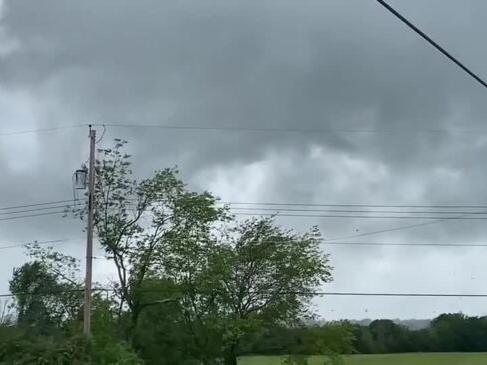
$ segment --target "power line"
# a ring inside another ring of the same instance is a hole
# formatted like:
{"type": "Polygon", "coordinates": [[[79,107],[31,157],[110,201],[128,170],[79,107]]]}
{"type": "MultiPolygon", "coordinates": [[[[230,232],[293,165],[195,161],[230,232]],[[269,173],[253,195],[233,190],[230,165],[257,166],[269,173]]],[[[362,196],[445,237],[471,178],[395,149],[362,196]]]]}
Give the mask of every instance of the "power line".
{"type": "MultiPolygon", "coordinates": [[[[487,294],[481,293],[476,294],[460,293],[413,293],[385,292],[338,292],[316,291],[305,291],[301,292],[297,291],[282,291],[278,294],[284,295],[317,296],[349,296],[372,297],[430,297],[463,298],[487,298],[487,294]]],[[[81,288],[80,289],[76,289],[53,291],[39,292],[31,293],[27,292],[17,293],[6,293],[0,294],[0,297],[13,297],[19,295],[46,296],[59,294],[83,292],[85,290],[81,288]]],[[[93,291],[107,291],[105,292],[116,291],[112,288],[93,288],[93,291]]],[[[142,289],[141,292],[162,292],[161,290],[155,289],[142,289]]]]}
{"type": "MultiPolygon", "coordinates": [[[[422,247],[487,247],[487,244],[463,243],[399,243],[377,242],[327,242],[325,241],[321,243],[327,246],[393,246],[422,247]]],[[[63,243],[76,240],[74,239],[55,239],[57,240],[37,241],[31,241],[22,243],[5,246],[0,246],[0,250],[16,248],[23,247],[28,244],[35,244],[42,245],[63,243]]],[[[270,244],[279,242],[266,241],[261,243],[268,243],[270,244]]]]}
{"type": "Polygon", "coordinates": [[[9,210],[16,209],[33,207],[51,205],[65,203],[71,203],[75,202],[76,205],[77,203],[76,202],[81,200],[83,199],[79,199],[73,200],[74,199],[71,199],[67,200],[62,200],[46,202],[29,204],[25,204],[21,205],[4,207],[0,207],[0,210],[9,210]]]}
{"type": "Polygon", "coordinates": [[[350,296],[373,297],[445,297],[478,298],[487,298],[487,294],[472,294],[450,293],[395,293],[389,292],[385,293],[377,292],[307,292],[297,293],[302,295],[325,296],[350,296]]]}
{"type": "Polygon", "coordinates": [[[23,247],[28,244],[36,244],[40,245],[55,244],[72,241],[75,239],[55,239],[57,240],[37,241],[26,242],[24,243],[11,245],[5,246],[0,246],[0,250],[10,249],[15,248],[23,247]]]}
{"type": "MultiPolygon", "coordinates": [[[[282,208],[239,207],[230,207],[230,211],[233,215],[240,216],[259,216],[282,217],[317,218],[342,218],[365,219],[417,219],[440,220],[482,220],[487,219],[487,211],[478,212],[460,211],[391,211],[367,210],[321,209],[304,209],[282,208]],[[280,213],[282,212],[314,212],[319,213],[321,212],[340,213],[344,214],[306,214],[280,213]],[[414,215],[415,214],[428,214],[455,215],[450,217],[440,216],[430,216],[414,215]],[[374,214],[413,214],[413,215],[367,215],[371,213],[374,214]],[[350,213],[362,213],[361,215],[350,213]],[[270,211],[274,213],[266,213],[270,211]]],[[[128,206],[132,206],[129,202],[128,206]]]]}
{"type": "MultiPolygon", "coordinates": [[[[0,297],[6,297],[25,296],[29,295],[32,296],[45,296],[61,294],[70,293],[78,293],[84,292],[84,288],[81,288],[77,289],[72,289],[66,290],[68,289],[52,291],[36,292],[31,293],[31,292],[6,293],[0,294],[0,297]]],[[[93,288],[92,291],[114,291],[114,289],[108,288],[93,288]]]]}
{"type": "Polygon", "coordinates": [[[323,244],[328,246],[332,245],[333,246],[399,246],[416,247],[414,246],[421,247],[487,247],[487,244],[462,243],[404,243],[370,242],[328,242],[324,241],[323,244]]]}
{"type": "MultiPolygon", "coordinates": [[[[77,207],[81,207],[87,203],[76,203],[73,205],[66,205],[44,206],[36,208],[19,210],[11,211],[6,211],[0,212],[0,221],[20,219],[33,217],[44,216],[56,215],[61,214],[65,214],[69,213],[69,208],[77,207]],[[44,213],[21,215],[17,214],[36,212],[45,211],[53,210],[51,209],[59,209],[56,211],[52,211],[44,213]],[[64,208],[63,210],[59,210],[60,208],[64,208]]],[[[38,206],[42,204],[34,204],[30,206],[38,206]]],[[[7,209],[13,209],[11,207],[7,209]]]]}
{"type": "Polygon", "coordinates": [[[470,134],[487,133],[487,130],[457,130],[435,129],[393,129],[382,128],[380,129],[350,129],[338,128],[316,129],[284,128],[240,127],[242,126],[208,126],[186,125],[154,124],[135,124],[113,123],[106,123],[104,124],[94,124],[94,126],[101,126],[119,128],[144,129],[184,130],[188,131],[219,131],[242,132],[258,132],[281,133],[349,133],[364,134],[387,133],[465,133],[470,134]]]}
{"type": "MultiPolygon", "coordinates": [[[[487,244],[465,243],[401,243],[379,242],[331,242],[323,240],[318,243],[327,246],[364,246],[362,247],[371,246],[396,246],[419,247],[487,247],[487,244]]],[[[289,244],[289,240],[284,240],[280,241],[257,241],[254,243],[265,244],[278,244],[288,242],[289,244]]],[[[233,242],[226,242],[231,244],[233,242]]]]}
{"type": "Polygon", "coordinates": [[[83,127],[87,126],[83,124],[76,124],[74,125],[61,126],[55,127],[45,128],[41,128],[26,130],[21,130],[6,132],[2,132],[1,131],[0,136],[9,136],[26,134],[39,133],[49,132],[54,131],[68,129],[83,127]]]}
{"type": "Polygon", "coordinates": [[[376,133],[380,130],[366,130],[344,129],[310,129],[288,128],[272,128],[252,127],[230,126],[207,126],[185,125],[170,125],[166,124],[162,125],[153,124],[149,125],[139,124],[115,124],[104,124],[105,126],[110,127],[133,128],[163,129],[170,130],[186,130],[209,131],[234,131],[257,132],[273,132],[296,133],[331,133],[335,132],[358,133],[376,133]]]}
{"type": "MultiPolygon", "coordinates": [[[[12,215],[29,212],[34,212],[47,210],[63,208],[68,208],[71,206],[65,205],[56,206],[52,206],[48,207],[36,208],[24,210],[20,210],[4,212],[0,212],[0,216],[3,215],[12,215]]],[[[79,206],[83,204],[80,204],[76,206],[79,206]]]]}
{"type": "MultiPolygon", "coordinates": [[[[369,205],[363,204],[325,204],[295,203],[248,203],[240,202],[226,204],[249,204],[253,207],[230,207],[230,211],[235,210],[239,212],[233,212],[234,215],[249,216],[265,216],[311,218],[331,218],[354,219],[423,219],[432,220],[436,221],[398,227],[337,238],[330,240],[346,239],[381,233],[406,229],[451,220],[482,220],[487,219],[487,212],[471,211],[411,211],[399,210],[395,211],[385,210],[319,209],[303,209],[287,208],[284,206],[314,206],[347,207],[400,207],[409,208],[413,207],[422,208],[428,207],[445,208],[453,208],[476,209],[484,207],[483,205],[386,205],[371,204],[369,205]],[[254,205],[261,204],[267,206],[275,206],[280,208],[262,208],[254,205]],[[315,213],[325,212],[344,214],[304,214],[305,212],[315,213]],[[457,215],[445,217],[446,214],[457,215]],[[434,214],[427,216],[422,214],[434,214]],[[276,213],[265,213],[271,211],[276,213]],[[407,215],[396,215],[398,214],[409,214],[407,215]],[[380,215],[370,215],[372,214],[382,214],[380,215]]],[[[41,203],[29,204],[5,207],[0,207],[6,212],[0,212],[0,215],[7,215],[8,217],[0,218],[0,221],[7,220],[62,214],[66,214],[66,209],[59,211],[35,214],[17,216],[17,214],[63,208],[68,208],[73,205],[76,207],[87,203],[80,201],[83,199],[71,200],[61,200],[41,203]],[[26,209],[14,211],[9,211],[17,208],[20,209],[25,207],[34,207],[31,209],[26,209]],[[66,203],[66,205],[55,205],[53,204],[66,203]],[[67,203],[75,203],[71,205],[67,203]]]]}
{"type": "Polygon", "coordinates": [[[400,210],[396,211],[386,210],[358,210],[336,209],[306,209],[284,208],[272,208],[250,207],[232,207],[229,209],[238,211],[245,210],[262,211],[285,212],[318,212],[341,213],[362,213],[367,214],[371,213],[378,214],[450,214],[475,215],[486,215],[487,211],[421,211],[408,211],[400,210]]]}
{"type": "Polygon", "coordinates": [[[466,66],[437,43],[431,38],[392,7],[387,3],[383,0],[377,0],[377,2],[387,9],[390,12],[404,23],[410,28],[424,39],[434,47],[445,56],[458,66],[469,75],[479,83],[483,86],[487,88],[487,83],[479,76],[472,71],[466,66]]]}
{"type": "MultiPolygon", "coordinates": [[[[260,294],[273,294],[271,295],[279,294],[284,295],[288,294],[290,295],[313,296],[358,296],[381,297],[454,297],[477,298],[487,298],[487,293],[470,294],[468,293],[429,293],[407,292],[403,293],[397,292],[351,292],[345,291],[341,292],[329,291],[284,291],[286,290],[275,293],[260,292],[260,294]]],[[[142,289],[141,292],[161,292],[157,289],[142,289]]]]}
{"type": "Polygon", "coordinates": [[[443,208],[452,209],[456,208],[471,209],[487,209],[487,205],[418,205],[401,205],[379,204],[337,204],[315,203],[286,202],[241,202],[223,201],[222,204],[237,205],[246,205],[279,206],[295,206],[318,207],[337,207],[356,208],[360,207],[365,208],[432,208],[445,209],[443,208]]]}
{"type": "MultiPolygon", "coordinates": [[[[439,204],[419,204],[415,205],[387,204],[367,204],[361,203],[352,204],[315,203],[299,202],[258,202],[226,201],[221,201],[216,204],[231,205],[270,206],[284,207],[286,208],[275,208],[281,210],[288,209],[285,207],[313,207],[336,208],[395,208],[399,209],[406,208],[411,208],[452,209],[487,209],[487,205],[461,204],[447,204],[443,205],[439,204]]],[[[82,198],[76,199],[69,199],[44,202],[4,207],[0,207],[0,210],[5,210],[31,207],[58,204],[67,203],[83,204],[79,201],[83,202],[87,199],[82,198]]],[[[126,198],[128,201],[137,199],[126,198]]],[[[237,207],[239,209],[248,208],[242,207],[237,207]]],[[[452,213],[464,213],[456,211],[452,213]]],[[[250,209],[259,209],[257,208],[251,207],[250,209]]],[[[464,212],[469,214],[474,212],[464,212]]]]}
{"type": "Polygon", "coordinates": [[[439,219],[432,221],[419,223],[407,225],[373,231],[369,231],[361,233],[350,235],[336,237],[324,240],[324,242],[338,241],[342,240],[362,237],[397,231],[405,230],[419,227],[436,224],[444,222],[444,219],[439,219]]]}
{"type": "MultiPolygon", "coordinates": [[[[321,218],[341,218],[364,219],[421,219],[436,220],[440,221],[445,220],[482,220],[487,219],[487,211],[444,211],[440,210],[432,211],[410,211],[400,210],[396,211],[386,210],[358,210],[336,209],[305,209],[283,208],[265,208],[253,206],[251,207],[233,207],[228,203],[224,203],[229,207],[229,211],[236,216],[258,216],[281,217],[321,218]],[[326,212],[333,213],[344,213],[342,214],[304,214],[305,212],[314,213],[326,212]],[[425,216],[422,214],[438,214],[441,216],[425,216]],[[303,212],[303,214],[291,214],[292,212],[303,212]],[[392,215],[369,215],[371,214],[394,214],[392,215]],[[350,213],[363,213],[359,215],[350,213]],[[396,214],[409,214],[405,216],[396,214]],[[452,216],[446,217],[447,214],[452,216]]],[[[132,204],[128,203],[127,207],[136,207],[132,204]]],[[[405,229],[403,226],[399,229],[405,229]]]]}
{"type": "Polygon", "coordinates": [[[276,213],[278,214],[264,213],[233,213],[234,215],[249,216],[262,216],[285,217],[314,218],[340,218],[363,219],[417,219],[440,220],[483,220],[487,219],[487,216],[480,217],[478,216],[455,216],[449,217],[427,216],[387,216],[383,215],[379,216],[365,215],[345,215],[331,214],[327,215],[311,214],[284,214],[276,213]]]}
{"type": "Polygon", "coordinates": [[[33,214],[27,215],[17,216],[2,218],[0,218],[0,221],[4,221],[11,220],[27,218],[43,216],[51,216],[56,215],[63,214],[67,213],[63,210],[64,211],[60,211],[45,213],[33,214]]]}

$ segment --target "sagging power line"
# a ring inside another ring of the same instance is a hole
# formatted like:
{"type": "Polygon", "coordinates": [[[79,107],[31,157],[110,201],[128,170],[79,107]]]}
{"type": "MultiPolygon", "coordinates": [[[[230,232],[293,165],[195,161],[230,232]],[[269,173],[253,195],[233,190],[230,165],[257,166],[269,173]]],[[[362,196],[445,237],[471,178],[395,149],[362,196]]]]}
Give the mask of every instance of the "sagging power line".
{"type": "Polygon", "coordinates": [[[6,132],[0,132],[0,136],[10,136],[26,134],[41,133],[62,130],[77,128],[85,127],[87,125],[85,124],[75,124],[71,125],[61,126],[45,128],[41,128],[26,130],[21,130],[6,132]]]}
{"type": "Polygon", "coordinates": [[[402,15],[385,1],[383,0],[375,0],[380,4],[420,36],[460,68],[475,80],[483,86],[487,88],[487,82],[485,81],[479,76],[450,53],[446,49],[441,46],[430,37],[402,15]]]}
{"type": "Polygon", "coordinates": [[[325,241],[322,243],[326,246],[356,246],[360,247],[375,246],[388,246],[392,247],[396,246],[401,247],[459,247],[487,247],[487,244],[465,243],[400,243],[378,242],[329,242],[325,241]]]}
{"type": "Polygon", "coordinates": [[[223,201],[220,203],[229,205],[274,206],[290,206],[319,207],[327,207],[334,208],[332,207],[353,208],[424,208],[453,209],[457,208],[460,209],[487,209],[487,205],[463,204],[448,204],[444,205],[436,204],[419,204],[415,205],[393,204],[376,204],[354,203],[343,204],[323,203],[290,202],[254,202],[232,201],[223,201]]]}
{"type": "MultiPolygon", "coordinates": [[[[13,206],[4,207],[0,207],[0,210],[8,210],[24,208],[35,207],[40,206],[55,205],[59,204],[66,203],[66,205],[73,204],[73,199],[71,198],[72,199],[65,200],[61,200],[45,202],[28,204],[24,204],[13,206]]],[[[77,202],[81,201],[83,199],[76,199],[74,203],[77,204],[77,202]]]]}
{"type": "Polygon", "coordinates": [[[145,124],[113,123],[105,123],[103,124],[94,124],[94,126],[100,126],[117,128],[142,129],[185,131],[215,131],[238,132],[252,132],[275,133],[287,133],[310,134],[314,134],[318,133],[329,134],[335,133],[340,134],[393,134],[397,133],[426,134],[472,134],[487,133],[487,129],[465,130],[467,129],[428,129],[394,128],[368,129],[340,128],[315,128],[311,129],[293,128],[272,128],[231,126],[208,126],[181,124],[145,124]]]}
{"type": "Polygon", "coordinates": [[[453,216],[449,217],[435,216],[387,216],[383,215],[379,216],[369,215],[349,215],[341,214],[343,215],[335,214],[324,215],[314,214],[291,214],[285,213],[283,214],[278,212],[274,213],[244,213],[238,212],[232,214],[239,216],[263,216],[286,217],[309,218],[332,218],[355,219],[391,219],[408,220],[412,219],[435,220],[486,220],[487,216],[453,216]]]}
{"type": "MultiPolygon", "coordinates": [[[[402,204],[379,204],[373,203],[369,204],[363,203],[321,203],[299,202],[271,202],[239,201],[224,200],[216,202],[218,204],[232,206],[236,206],[240,209],[245,208],[241,205],[255,206],[276,207],[284,207],[276,209],[289,209],[286,207],[312,207],[335,208],[362,208],[366,209],[379,208],[388,208],[407,209],[405,208],[418,209],[422,208],[429,209],[486,209],[485,214],[487,214],[487,204],[402,204]]],[[[32,203],[24,203],[17,205],[4,207],[0,207],[0,210],[5,210],[30,207],[59,204],[66,203],[66,205],[77,204],[82,204],[86,202],[86,198],[75,199],[71,198],[69,199],[63,199],[52,201],[32,203]]],[[[136,199],[127,198],[128,201],[136,201],[136,199]]],[[[458,211],[454,211],[455,214],[462,213],[458,211]]]]}
{"type": "Polygon", "coordinates": [[[6,245],[0,246],[0,250],[4,250],[9,249],[26,247],[24,246],[31,244],[41,245],[58,244],[75,240],[73,239],[57,239],[55,240],[37,241],[33,241],[15,244],[6,245]]]}
{"type": "Polygon", "coordinates": [[[0,218],[0,221],[8,221],[12,220],[30,218],[37,217],[52,216],[57,215],[66,214],[66,211],[62,210],[64,211],[59,211],[44,213],[32,214],[17,216],[15,216],[0,218]]]}
{"type": "MultiPolygon", "coordinates": [[[[236,216],[286,217],[307,218],[355,219],[383,219],[410,220],[414,219],[442,221],[457,220],[483,220],[487,219],[487,212],[473,211],[398,211],[376,210],[357,210],[335,209],[304,209],[282,208],[236,207],[229,206],[229,212],[236,216]],[[315,213],[324,213],[327,212],[335,214],[312,214],[315,213]]],[[[0,212],[0,221],[2,221],[65,214],[67,214],[74,209],[87,206],[85,201],[73,204],[45,206],[37,208],[0,212]],[[49,211],[44,213],[20,215],[17,214],[27,213],[40,212],[43,211],[49,211]],[[62,210],[50,211],[54,209],[60,209],[62,210]]],[[[431,223],[422,224],[388,229],[375,232],[376,233],[398,230],[429,224],[431,223]]],[[[127,204],[125,207],[129,209],[135,209],[138,207],[134,204],[127,204]]],[[[44,204],[21,205],[18,207],[29,206],[44,205],[44,204]]],[[[7,209],[13,209],[14,207],[4,208],[7,209]]],[[[112,209],[116,212],[116,207],[112,209]]]]}

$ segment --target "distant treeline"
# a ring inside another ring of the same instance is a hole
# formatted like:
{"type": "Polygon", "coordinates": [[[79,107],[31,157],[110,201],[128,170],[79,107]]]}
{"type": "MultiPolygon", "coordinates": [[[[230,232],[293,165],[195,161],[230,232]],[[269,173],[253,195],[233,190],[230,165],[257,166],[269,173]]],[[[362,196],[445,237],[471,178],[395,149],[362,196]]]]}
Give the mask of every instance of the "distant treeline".
{"type": "Polygon", "coordinates": [[[487,317],[470,317],[460,313],[456,314],[443,314],[431,321],[429,327],[419,330],[412,330],[391,320],[375,320],[366,326],[352,323],[345,321],[312,326],[289,328],[276,328],[268,329],[263,337],[247,339],[240,350],[242,354],[265,354],[270,355],[295,354],[303,354],[308,355],[328,352],[346,354],[358,353],[365,354],[418,352],[487,352],[487,317]]]}
{"type": "Polygon", "coordinates": [[[369,326],[353,326],[354,339],[354,347],[357,352],[366,354],[373,353],[427,352],[487,352],[487,317],[471,317],[458,313],[456,314],[443,314],[433,320],[427,328],[419,330],[412,330],[388,320],[378,320],[371,322],[369,326]]]}

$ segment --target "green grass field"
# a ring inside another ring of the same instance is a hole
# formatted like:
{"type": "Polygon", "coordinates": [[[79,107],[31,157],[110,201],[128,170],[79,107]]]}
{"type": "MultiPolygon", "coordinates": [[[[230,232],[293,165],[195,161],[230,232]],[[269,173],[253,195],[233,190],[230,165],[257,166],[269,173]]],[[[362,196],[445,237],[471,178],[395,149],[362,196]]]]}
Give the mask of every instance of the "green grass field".
{"type": "MultiPolygon", "coordinates": [[[[487,354],[453,353],[443,354],[403,354],[381,355],[362,355],[348,356],[344,357],[346,365],[483,365],[487,364],[487,354]]],[[[281,358],[269,356],[255,356],[253,357],[244,357],[239,360],[239,365],[281,365],[281,358]]],[[[323,360],[318,356],[310,357],[309,365],[323,365],[323,360]]]]}

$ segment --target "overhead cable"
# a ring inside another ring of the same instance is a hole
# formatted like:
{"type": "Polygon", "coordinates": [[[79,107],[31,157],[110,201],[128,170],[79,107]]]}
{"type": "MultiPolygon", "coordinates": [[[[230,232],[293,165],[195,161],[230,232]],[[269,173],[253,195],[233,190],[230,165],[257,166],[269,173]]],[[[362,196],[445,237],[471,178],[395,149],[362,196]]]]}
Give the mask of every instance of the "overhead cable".
{"type": "Polygon", "coordinates": [[[430,44],[445,56],[469,75],[475,80],[483,86],[487,88],[487,83],[479,76],[450,53],[446,49],[441,46],[430,37],[402,15],[385,1],[383,0],[375,0],[380,4],[400,20],[429,43],[430,44]]]}

